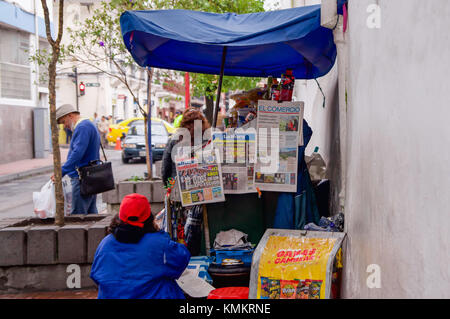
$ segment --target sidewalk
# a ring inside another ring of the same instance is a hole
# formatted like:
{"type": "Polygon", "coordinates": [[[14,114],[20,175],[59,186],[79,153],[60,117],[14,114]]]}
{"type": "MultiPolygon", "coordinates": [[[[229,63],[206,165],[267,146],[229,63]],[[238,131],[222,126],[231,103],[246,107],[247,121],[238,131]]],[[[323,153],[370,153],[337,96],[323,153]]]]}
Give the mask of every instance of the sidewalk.
{"type": "Polygon", "coordinates": [[[20,293],[16,294],[10,294],[0,295],[0,299],[97,299],[98,290],[75,290],[71,291],[67,290],[65,291],[41,292],[20,293]]]}
{"type": "MultiPolygon", "coordinates": [[[[8,182],[12,180],[29,176],[34,175],[45,173],[49,173],[53,171],[53,157],[51,153],[47,158],[37,159],[29,159],[12,162],[4,164],[0,164],[0,183],[8,182]]],[[[69,149],[66,147],[60,147],[61,161],[63,164],[66,160],[69,149]]]]}

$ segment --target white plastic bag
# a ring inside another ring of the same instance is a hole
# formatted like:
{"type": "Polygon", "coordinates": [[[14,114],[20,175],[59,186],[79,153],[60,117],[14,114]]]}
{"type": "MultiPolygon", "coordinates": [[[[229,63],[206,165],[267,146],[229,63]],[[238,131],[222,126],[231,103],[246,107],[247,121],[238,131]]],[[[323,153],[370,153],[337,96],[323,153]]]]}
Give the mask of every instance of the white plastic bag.
{"type": "Polygon", "coordinates": [[[54,217],[56,208],[55,194],[54,187],[54,183],[50,180],[42,187],[40,192],[33,192],[33,196],[34,210],[35,214],[41,219],[54,217]]]}
{"type": "Polygon", "coordinates": [[[314,151],[311,155],[312,156],[305,156],[305,161],[307,165],[310,176],[312,181],[318,181],[322,180],[326,178],[326,171],[327,169],[326,164],[324,160],[320,154],[318,152],[318,147],[316,147],[314,151]]]}
{"type": "MultiPolygon", "coordinates": [[[[37,216],[42,219],[49,218],[53,218],[55,215],[56,207],[55,190],[54,183],[50,180],[42,187],[40,192],[33,192],[34,211],[37,216]]],[[[64,214],[65,216],[69,215],[71,211],[72,201],[72,189],[71,184],[69,179],[63,179],[62,181],[64,200],[64,214]]]]}

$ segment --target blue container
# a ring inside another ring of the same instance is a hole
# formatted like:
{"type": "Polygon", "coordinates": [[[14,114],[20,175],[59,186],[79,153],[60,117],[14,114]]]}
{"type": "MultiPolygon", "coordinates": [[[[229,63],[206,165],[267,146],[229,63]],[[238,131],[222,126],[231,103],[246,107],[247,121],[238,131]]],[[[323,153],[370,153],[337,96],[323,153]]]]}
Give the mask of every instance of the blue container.
{"type": "Polygon", "coordinates": [[[212,279],[208,272],[208,270],[209,266],[212,261],[212,258],[207,256],[195,256],[190,258],[190,261],[187,267],[189,269],[199,269],[199,272],[198,277],[203,279],[210,284],[212,284],[212,279]]]}
{"type": "Polygon", "coordinates": [[[220,264],[222,263],[224,259],[234,259],[242,261],[244,264],[244,266],[251,266],[253,253],[254,253],[254,249],[248,250],[217,250],[211,249],[211,254],[215,254],[215,263],[220,264]]]}

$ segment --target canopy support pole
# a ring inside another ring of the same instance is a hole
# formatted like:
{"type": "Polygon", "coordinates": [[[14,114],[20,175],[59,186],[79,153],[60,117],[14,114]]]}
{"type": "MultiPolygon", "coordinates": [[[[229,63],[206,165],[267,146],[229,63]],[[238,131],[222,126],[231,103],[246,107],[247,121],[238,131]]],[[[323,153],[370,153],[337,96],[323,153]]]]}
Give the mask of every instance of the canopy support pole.
{"type": "Polygon", "coordinates": [[[224,73],[224,69],[227,47],[225,46],[224,45],[222,54],[221,67],[219,81],[218,86],[216,100],[216,104],[214,110],[212,127],[216,129],[217,120],[219,109],[220,98],[222,86],[223,77],[224,73]]]}

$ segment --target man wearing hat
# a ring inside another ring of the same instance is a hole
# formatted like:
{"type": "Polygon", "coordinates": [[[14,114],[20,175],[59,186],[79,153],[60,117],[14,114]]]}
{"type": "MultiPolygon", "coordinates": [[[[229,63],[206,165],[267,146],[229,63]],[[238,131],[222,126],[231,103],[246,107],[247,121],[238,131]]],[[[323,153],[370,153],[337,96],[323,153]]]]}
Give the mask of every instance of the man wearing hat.
{"type": "MultiPolygon", "coordinates": [[[[63,124],[65,128],[70,128],[73,133],[68,155],[67,160],[62,167],[62,176],[68,175],[71,179],[72,191],[72,201],[71,214],[97,214],[98,212],[96,205],[96,195],[86,196],[81,196],[79,176],[76,169],[80,167],[86,166],[92,161],[99,160],[100,136],[97,129],[93,123],[87,119],[81,118],[79,113],[71,104],[65,104],[56,109],[56,118],[58,124],[63,124]]],[[[54,175],[51,179],[54,180],[54,175]]]]}

